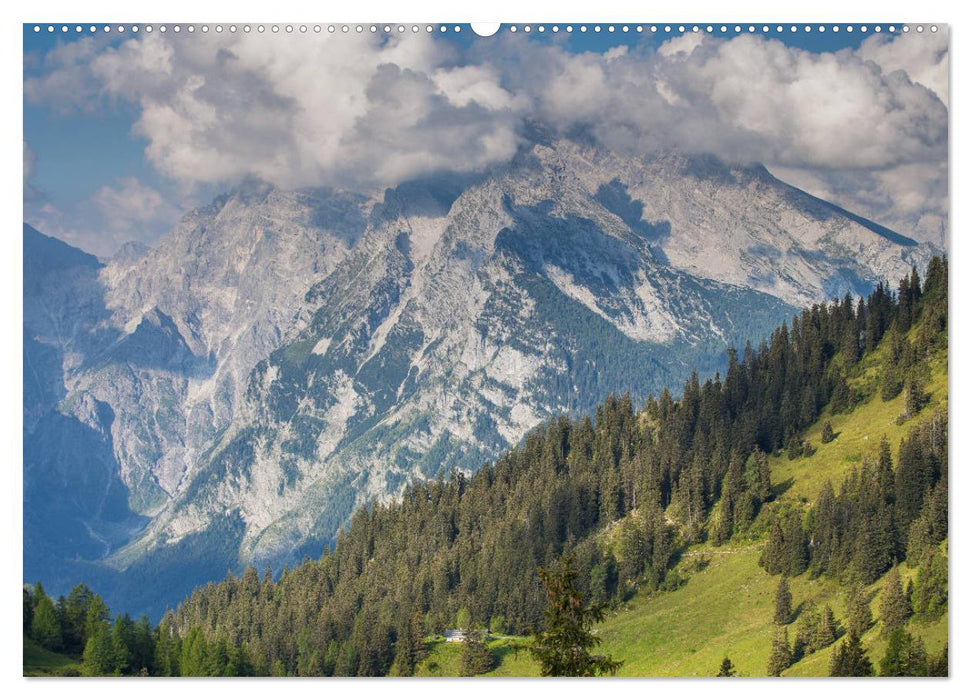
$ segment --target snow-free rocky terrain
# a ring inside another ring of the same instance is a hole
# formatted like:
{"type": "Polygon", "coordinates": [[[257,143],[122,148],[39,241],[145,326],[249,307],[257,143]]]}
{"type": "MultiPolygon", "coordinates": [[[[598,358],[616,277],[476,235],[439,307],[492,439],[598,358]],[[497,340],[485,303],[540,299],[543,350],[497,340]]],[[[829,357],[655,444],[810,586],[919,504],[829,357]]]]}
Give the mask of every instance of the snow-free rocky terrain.
{"type": "Polygon", "coordinates": [[[761,166],[729,166],[713,158],[664,153],[643,160],[560,141],[533,144],[502,170],[474,178],[447,176],[409,183],[368,197],[326,190],[283,191],[252,181],[189,215],[150,252],[131,245],[110,261],[99,260],[24,225],[24,576],[57,590],[83,579],[108,593],[111,606],[158,614],[199,583],[246,564],[278,566],[321,551],[356,505],[398,493],[411,480],[476,469],[554,413],[587,411],[610,392],[629,391],[639,400],[666,387],[676,389],[694,367],[711,374],[724,365],[726,348],[757,340],[801,306],[838,295],[867,293],[879,280],[900,278],[914,263],[922,268],[934,250],[780,182],[761,166]]]}

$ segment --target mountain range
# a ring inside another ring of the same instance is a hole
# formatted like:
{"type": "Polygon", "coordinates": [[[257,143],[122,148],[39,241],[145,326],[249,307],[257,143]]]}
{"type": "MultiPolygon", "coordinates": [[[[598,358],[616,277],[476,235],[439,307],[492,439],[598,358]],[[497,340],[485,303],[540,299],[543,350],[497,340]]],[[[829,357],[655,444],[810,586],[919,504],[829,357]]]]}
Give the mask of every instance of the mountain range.
{"type": "Polygon", "coordinates": [[[58,591],[84,579],[105,593],[112,607],[157,615],[196,585],[248,564],[276,569],[329,545],[356,505],[400,493],[408,482],[476,470],[554,414],[588,412],[610,392],[629,392],[637,401],[682,383],[694,367],[710,375],[724,367],[727,348],[757,342],[800,307],[847,293],[858,295],[925,264],[937,251],[781,182],[761,166],[728,164],[711,157],[665,152],[641,159],[570,140],[534,139],[509,165],[474,177],[444,174],[365,195],[324,189],[285,191],[252,179],[192,213],[151,250],[129,245],[110,260],[100,260],[24,225],[24,576],[58,591]]]}

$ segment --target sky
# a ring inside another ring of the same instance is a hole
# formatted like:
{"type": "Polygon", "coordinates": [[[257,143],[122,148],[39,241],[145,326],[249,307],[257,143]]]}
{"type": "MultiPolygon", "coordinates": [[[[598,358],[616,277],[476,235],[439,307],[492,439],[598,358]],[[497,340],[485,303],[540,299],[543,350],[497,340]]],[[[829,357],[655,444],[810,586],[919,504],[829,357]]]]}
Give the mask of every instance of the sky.
{"type": "Polygon", "coordinates": [[[37,228],[97,255],[110,256],[129,240],[152,245],[187,212],[252,175],[284,188],[322,186],[373,192],[415,177],[444,171],[475,172],[502,166],[516,153],[530,124],[540,123],[558,135],[584,134],[602,146],[648,157],[658,149],[710,153],[732,162],[765,164],[779,178],[911,237],[939,243],[947,224],[948,30],[902,33],[900,25],[824,27],[756,26],[677,24],[621,27],[570,25],[573,30],[504,25],[494,37],[476,37],[468,26],[384,32],[350,31],[292,31],[222,30],[145,31],[62,28],[24,26],[24,218],[37,228]]]}

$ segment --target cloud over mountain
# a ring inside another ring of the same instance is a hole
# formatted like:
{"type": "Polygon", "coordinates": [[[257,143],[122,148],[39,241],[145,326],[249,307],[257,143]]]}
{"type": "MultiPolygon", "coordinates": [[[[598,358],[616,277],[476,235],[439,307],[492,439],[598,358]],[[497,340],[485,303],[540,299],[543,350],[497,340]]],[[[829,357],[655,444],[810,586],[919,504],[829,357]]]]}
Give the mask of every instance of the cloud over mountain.
{"type": "Polygon", "coordinates": [[[66,108],[125,102],[137,107],[134,132],[147,140],[146,157],[158,171],[184,185],[230,183],[251,174],[284,187],[327,185],[364,189],[389,186],[437,171],[480,171],[507,161],[517,151],[527,120],[537,120],[560,133],[584,134],[611,149],[643,154],[662,149],[711,153],[733,161],[759,162],[888,225],[913,225],[923,217],[946,220],[947,94],[947,36],[943,31],[936,36],[873,36],[856,49],[816,54],[758,36],[744,35],[728,40],[690,33],[657,46],[617,47],[602,53],[571,51],[560,42],[545,43],[511,35],[476,41],[469,47],[424,34],[399,36],[290,34],[144,35],[113,46],[88,38],[65,45],[48,53],[45,72],[24,82],[27,99],[66,108]]]}

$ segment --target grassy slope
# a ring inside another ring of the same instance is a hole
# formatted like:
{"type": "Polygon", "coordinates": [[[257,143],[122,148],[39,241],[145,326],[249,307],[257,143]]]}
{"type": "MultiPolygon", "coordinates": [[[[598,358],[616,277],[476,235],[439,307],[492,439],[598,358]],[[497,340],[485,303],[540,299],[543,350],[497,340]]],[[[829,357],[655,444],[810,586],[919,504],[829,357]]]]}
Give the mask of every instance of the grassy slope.
{"type": "MultiPolygon", "coordinates": [[[[498,677],[510,677],[539,676],[538,666],[524,648],[516,649],[517,645],[521,647],[528,641],[520,637],[501,637],[488,642],[487,646],[498,659],[499,663],[495,669],[484,675],[498,677]]],[[[439,636],[428,643],[429,655],[416,669],[415,676],[433,676],[454,677],[459,676],[460,667],[459,658],[461,643],[447,642],[439,636]]]]}
{"type": "MultiPolygon", "coordinates": [[[[764,676],[773,637],[774,594],[778,579],[757,566],[762,542],[732,542],[718,548],[699,544],[688,551],[678,565],[689,581],[675,592],[636,596],[599,626],[603,644],[598,651],[625,661],[619,676],[715,676],[722,659],[728,654],[740,676],[764,676]]],[[[777,500],[812,504],[825,480],[830,480],[837,491],[844,475],[867,456],[876,457],[882,435],[888,437],[893,453],[910,426],[925,419],[935,408],[947,402],[947,357],[945,352],[930,363],[931,376],[926,388],[931,400],[917,417],[899,426],[895,421],[903,410],[903,394],[888,403],[881,400],[878,392],[848,414],[832,416],[828,411],[803,434],[818,450],[813,456],[790,460],[783,454],[770,458],[773,482],[783,488],[777,500]],[[820,441],[821,430],[829,419],[838,438],[825,446],[820,441]]],[[[845,621],[845,604],[837,583],[827,578],[812,580],[805,574],[790,580],[796,614],[807,600],[830,605],[839,621],[845,621]]],[[[458,675],[458,644],[431,643],[429,656],[419,671],[429,675],[458,675]]],[[[501,665],[489,675],[517,676],[538,674],[537,667],[526,652],[520,652],[516,662],[506,640],[502,640],[501,665]]],[[[911,620],[908,630],[922,637],[930,653],[936,653],[948,640],[947,616],[928,625],[911,620]]],[[[804,658],[783,674],[796,676],[827,676],[832,646],[804,658]]],[[[861,389],[878,385],[883,346],[863,361],[860,375],[850,380],[851,386],[861,389]]],[[[877,672],[886,647],[879,622],[864,636],[863,643],[877,672]]],[[[878,618],[880,595],[885,581],[880,579],[869,588],[874,619],[878,618]]],[[[917,572],[902,565],[901,572],[905,582],[917,572]]],[[[796,633],[796,623],[789,626],[790,644],[796,633]]]]}
{"type": "Polygon", "coordinates": [[[63,675],[71,670],[80,672],[80,662],[76,659],[50,651],[42,647],[28,637],[23,636],[23,676],[42,676],[63,675]]]}

